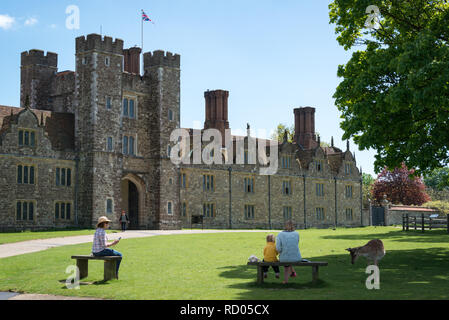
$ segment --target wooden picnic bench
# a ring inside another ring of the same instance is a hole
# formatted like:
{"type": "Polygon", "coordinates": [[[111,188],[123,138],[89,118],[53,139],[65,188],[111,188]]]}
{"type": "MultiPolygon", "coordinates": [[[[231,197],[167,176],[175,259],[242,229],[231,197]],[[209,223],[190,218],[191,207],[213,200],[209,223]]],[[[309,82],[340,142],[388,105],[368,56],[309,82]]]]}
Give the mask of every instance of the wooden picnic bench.
{"type": "Polygon", "coordinates": [[[72,256],[71,258],[77,260],[77,266],[79,270],[79,280],[86,278],[88,275],[88,260],[100,260],[104,261],[104,282],[113,279],[118,279],[116,271],[117,261],[123,257],[116,256],[112,256],[98,257],[91,255],[88,256],[72,256]]]}
{"type": "Polygon", "coordinates": [[[319,275],[319,267],[328,266],[328,262],[294,262],[296,263],[288,262],[248,262],[247,266],[257,266],[257,283],[262,284],[264,280],[262,267],[266,266],[270,267],[275,266],[285,266],[312,267],[312,279],[314,283],[318,279],[319,275]]]}

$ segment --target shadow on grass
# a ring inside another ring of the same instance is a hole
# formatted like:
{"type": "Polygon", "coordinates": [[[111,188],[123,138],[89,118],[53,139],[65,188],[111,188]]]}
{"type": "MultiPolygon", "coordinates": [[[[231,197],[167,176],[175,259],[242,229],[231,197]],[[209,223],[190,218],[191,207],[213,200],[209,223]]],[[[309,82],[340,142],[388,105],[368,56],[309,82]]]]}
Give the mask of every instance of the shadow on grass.
{"type": "MultiPolygon", "coordinates": [[[[275,279],[273,271],[269,270],[269,278],[261,285],[256,283],[257,268],[244,265],[223,267],[219,276],[225,278],[247,280],[229,286],[230,289],[240,289],[238,300],[311,299],[368,299],[372,298],[383,299],[449,299],[449,275],[449,248],[432,248],[430,249],[400,250],[389,250],[386,256],[379,262],[381,283],[381,290],[366,290],[365,283],[368,276],[365,271],[368,264],[366,259],[360,258],[353,266],[350,262],[349,254],[343,254],[314,257],[306,257],[312,261],[327,261],[329,266],[320,268],[320,280],[315,283],[311,282],[312,275],[311,267],[297,267],[298,278],[290,280],[289,284],[283,286],[282,279],[275,279]]],[[[284,270],[281,269],[281,277],[284,270]]]]}
{"type": "Polygon", "coordinates": [[[423,233],[418,230],[413,230],[405,231],[399,230],[397,231],[391,231],[383,233],[365,234],[341,235],[334,235],[322,236],[321,239],[344,240],[365,240],[367,241],[375,239],[388,240],[400,242],[415,242],[438,243],[449,243],[449,234],[447,231],[439,230],[427,230],[423,233]]]}
{"type": "MultiPolygon", "coordinates": [[[[81,286],[87,286],[94,285],[96,286],[101,285],[105,285],[109,284],[109,281],[101,280],[97,281],[80,281],[79,284],[81,286]]],[[[64,286],[60,288],[66,290],[69,289],[66,284],[66,280],[59,280],[60,283],[64,284],[64,286]]]]}

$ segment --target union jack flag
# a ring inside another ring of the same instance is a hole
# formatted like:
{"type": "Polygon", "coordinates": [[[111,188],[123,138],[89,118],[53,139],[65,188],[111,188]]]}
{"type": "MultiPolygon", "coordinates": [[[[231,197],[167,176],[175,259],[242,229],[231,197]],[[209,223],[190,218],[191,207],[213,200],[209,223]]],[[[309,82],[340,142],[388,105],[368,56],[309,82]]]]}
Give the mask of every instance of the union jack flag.
{"type": "Polygon", "coordinates": [[[148,21],[146,22],[150,21],[148,22],[153,22],[143,10],[142,11],[142,17],[143,21],[148,21]]]}

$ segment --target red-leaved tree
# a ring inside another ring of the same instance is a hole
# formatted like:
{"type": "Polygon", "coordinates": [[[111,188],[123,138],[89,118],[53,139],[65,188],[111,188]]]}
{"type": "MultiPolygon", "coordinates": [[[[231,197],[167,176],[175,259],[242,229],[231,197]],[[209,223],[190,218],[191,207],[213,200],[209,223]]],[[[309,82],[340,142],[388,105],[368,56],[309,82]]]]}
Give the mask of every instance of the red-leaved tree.
{"type": "Polygon", "coordinates": [[[409,170],[405,164],[402,164],[401,168],[396,168],[392,171],[385,167],[378,177],[373,186],[372,191],[373,198],[377,204],[381,204],[385,194],[387,200],[394,204],[413,205],[421,205],[431,200],[429,195],[425,192],[425,185],[421,178],[411,176],[415,173],[414,169],[409,170]]]}

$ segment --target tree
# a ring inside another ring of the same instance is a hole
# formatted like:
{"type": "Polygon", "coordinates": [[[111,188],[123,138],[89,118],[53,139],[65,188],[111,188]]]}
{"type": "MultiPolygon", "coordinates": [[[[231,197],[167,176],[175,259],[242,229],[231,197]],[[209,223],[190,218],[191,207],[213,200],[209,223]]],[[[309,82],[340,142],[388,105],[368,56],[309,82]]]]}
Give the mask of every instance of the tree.
{"type": "Polygon", "coordinates": [[[291,143],[293,142],[295,130],[294,126],[287,127],[287,126],[283,124],[279,124],[276,129],[276,133],[275,131],[271,136],[271,140],[276,140],[282,143],[284,140],[285,133],[287,133],[287,141],[291,143]]]}
{"type": "Polygon", "coordinates": [[[435,190],[436,191],[442,191],[445,189],[449,189],[449,168],[445,167],[447,168],[439,168],[434,170],[424,177],[424,181],[427,187],[429,187],[435,190]]]}
{"type": "Polygon", "coordinates": [[[347,50],[353,49],[357,46],[363,46],[362,50],[355,51],[347,64],[338,66],[338,76],[343,79],[335,91],[336,106],[342,113],[341,128],[345,131],[343,139],[352,138],[362,151],[372,148],[377,151],[375,165],[376,173],[386,166],[391,168],[400,167],[402,162],[417,169],[416,174],[428,173],[435,168],[442,167],[449,163],[449,27],[449,5],[447,1],[409,0],[334,0],[330,5],[330,22],[336,24],[337,41],[347,50]],[[375,5],[379,10],[379,15],[371,16],[365,12],[370,5],[375,5]],[[373,17],[378,19],[378,29],[364,27],[367,22],[372,23],[373,17]]]}
{"type": "Polygon", "coordinates": [[[363,205],[365,208],[369,207],[370,201],[371,200],[372,201],[373,200],[372,195],[372,190],[375,180],[370,174],[364,173],[362,175],[362,187],[363,201],[363,205]]]}
{"type": "Polygon", "coordinates": [[[385,194],[387,200],[394,204],[415,205],[421,205],[431,200],[425,190],[425,186],[421,178],[415,176],[415,170],[409,170],[404,163],[400,168],[396,168],[391,172],[386,166],[383,171],[379,174],[377,179],[374,183],[372,190],[372,194],[373,198],[377,204],[381,204],[385,194]]]}

